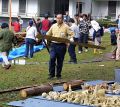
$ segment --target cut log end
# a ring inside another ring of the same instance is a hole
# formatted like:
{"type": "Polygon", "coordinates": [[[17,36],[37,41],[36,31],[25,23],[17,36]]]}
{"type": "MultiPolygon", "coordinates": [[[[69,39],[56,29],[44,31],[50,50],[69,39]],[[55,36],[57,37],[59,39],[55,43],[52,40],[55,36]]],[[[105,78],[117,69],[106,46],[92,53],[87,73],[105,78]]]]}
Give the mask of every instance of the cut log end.
{"type": "Polygon", "coordinates": [[[20,96],[24,98],[28,97],[27,96],[27,94],[25,90],[21,90],[20,92],[20,96]]]}
{"type": "Polygon", "coordinates": [[[63,87],[65,91],[69,88],[68,87],[67,83],[65,83],[64,82],[63,87]]]}

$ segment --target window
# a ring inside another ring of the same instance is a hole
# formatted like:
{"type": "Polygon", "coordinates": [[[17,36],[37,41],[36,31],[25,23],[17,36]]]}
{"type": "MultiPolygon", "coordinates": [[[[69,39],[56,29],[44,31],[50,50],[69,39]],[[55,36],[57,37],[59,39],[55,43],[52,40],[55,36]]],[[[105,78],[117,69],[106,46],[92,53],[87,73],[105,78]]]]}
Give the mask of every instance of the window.
{"type": "Polygon", "coordinates": [[[116,6],[117,2],[115,1],[109,1],[108,4],[108,15],[112,17],[116,17],[116,6]]]}
{"type": "Polygon", "coordinates": [[[82,13],[82,2],[77,2],[76,5],[76,12],[79,13],[77,14],[82,13]]]}
{"type": "Polygon", "coordinates": [[[55,0],[55,14],[62,13],[60,14],[65,14],[66,10],[67,12],[69,8],[69,0],[55,0]]]}
{"type": "Polygon", "coordinates": [[[2,0],[2,13],[8,13],[8,6],[9,0],[2,0]]]}
{"type": "Polygon", "coordinates": [[[19,13],[21,14],[25,14],[26,12],[26,0],[19,0],[19,13]]]}

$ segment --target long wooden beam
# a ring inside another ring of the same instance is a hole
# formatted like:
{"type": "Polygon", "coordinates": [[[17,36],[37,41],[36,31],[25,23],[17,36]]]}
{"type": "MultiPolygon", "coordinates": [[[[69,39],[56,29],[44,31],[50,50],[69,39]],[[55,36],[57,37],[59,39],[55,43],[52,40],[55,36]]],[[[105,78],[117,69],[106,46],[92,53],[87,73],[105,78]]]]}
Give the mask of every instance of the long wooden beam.
{"type": "MultiPolygon", "coordinates": [[[[70,40],[65,38],[61,38],[49,36],[44,36],[44,40],[45,39],[47,39],[49,41],[54,41],[62,43],[71,43],[70,40]]],[[[106,48],[102,46],[97,46],[89,42],[88,44],[81,43],[77,42],[73,42],[72,44],[73,44],[85,47],[93,48],[105,50],[106,48]]],[[[20,32],[22,33],[15,33],[16,36],[21,39],[22,38],[23,38],[23,40],[26,35],[26,33],[24,32],[20,32]]],[[[36,36],[40,39],[42,39],[43,37],[39,34],[36,36]]]]}

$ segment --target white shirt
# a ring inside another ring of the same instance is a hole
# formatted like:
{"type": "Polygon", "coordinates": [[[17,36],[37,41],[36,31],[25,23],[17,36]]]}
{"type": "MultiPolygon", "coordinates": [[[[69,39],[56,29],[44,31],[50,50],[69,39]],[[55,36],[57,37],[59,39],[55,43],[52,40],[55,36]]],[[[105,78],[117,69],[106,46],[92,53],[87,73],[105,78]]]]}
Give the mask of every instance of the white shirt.
{"type": "Polygon", "coordinates": [[[94,20],[92,20],[91,23],[92,26],[95,31],[98,31],[100,28],[99,23],[94,20]]]}
{"type": "Polygon", "coordinates": [[[28,26],[26,30],[26,38],[34,39],[35,40],[37,35],[37,31],[36,27],[32,26],[33,27],[28,26]]]}
{"type": "Polygon", "coordinates": [[[23,23],[23,20],[21,18],[19,21],[20,25],[24,24],[23,23]]]}
{"type": "Polygon", "coordinates": [[[79,38],[79,28],[74,22],[70,28],[74,33],[74,37],[77,38],[79,38]]]}

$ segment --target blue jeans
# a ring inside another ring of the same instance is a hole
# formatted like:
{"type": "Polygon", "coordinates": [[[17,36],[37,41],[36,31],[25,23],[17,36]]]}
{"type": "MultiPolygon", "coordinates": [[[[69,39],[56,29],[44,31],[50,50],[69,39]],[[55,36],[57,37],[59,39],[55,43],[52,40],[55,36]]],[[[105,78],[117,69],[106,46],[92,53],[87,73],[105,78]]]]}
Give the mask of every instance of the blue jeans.
{"type": "Polygon", "coordinates": [[[30,58],[32,58],[34,53],[34,48],[35,40],[34,39],[26,38],[25,42],[26,46],[25,53],[25,57],[28,57],[30,51],[30,58]]]}
{"type": "Polygon", "coordinates": [[[49,76],[54,77],[56,74],[56,77],[61,77],[61,73],[63,65],[64,58],[66,51],[66,45],[62,43],[61,44],[53,43],[51,45],[50,55],[49,70],[49,76]]]}
{"type": "Polygon", "coordinates": [[[47,31],[41,30],[41,34],[44,36],[46,36],[47,31]]]}
{"type": "MultiPolygon", "coordinates": [[[[87,44],[88,42],[88,34],[84,34],[82,33],[80,34],[79,43],[82,43],[87,44]]],[[[79,46],[79,51],[83,51],[82,46],[79,46]]],[[[84,47],[87,49],[89,47],[84,47]]]]}

